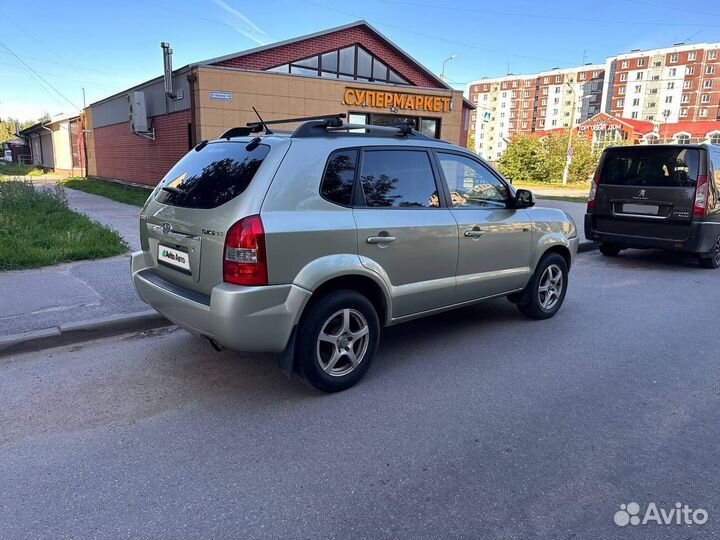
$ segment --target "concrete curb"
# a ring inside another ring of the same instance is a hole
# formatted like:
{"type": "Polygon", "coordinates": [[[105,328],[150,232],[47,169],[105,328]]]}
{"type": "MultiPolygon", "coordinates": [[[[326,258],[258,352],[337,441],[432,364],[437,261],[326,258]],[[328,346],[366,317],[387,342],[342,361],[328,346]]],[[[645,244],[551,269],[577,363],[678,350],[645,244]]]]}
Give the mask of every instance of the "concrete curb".
{"type": "Polygon", "coordinates": [[[144,312],[112,316],[98,319],[62,324],[55,327],[6,336],[0,336],[0,357],[24,352],[33,351],[95,339],[168,326],[174,324],[152,309],[144,312]]]}
{"type": "Polygon", "coordinates": [[[586,241],[584,242],[580,242],[579,245],[578,249],[578,253],[581,253],[590,251],[594,250],[598,248],[598,244],[595,242],[590,241],[586,241]]]}

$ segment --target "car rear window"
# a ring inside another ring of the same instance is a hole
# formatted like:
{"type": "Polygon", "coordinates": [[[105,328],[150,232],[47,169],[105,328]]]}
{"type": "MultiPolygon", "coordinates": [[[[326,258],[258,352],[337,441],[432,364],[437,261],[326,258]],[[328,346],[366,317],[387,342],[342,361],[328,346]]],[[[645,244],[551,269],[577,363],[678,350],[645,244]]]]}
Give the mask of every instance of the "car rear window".
{"type": "Polygon", "coordinates": [[[160,184],[162,188],[155,197],[158,202],[175,206],[204,209],[215,208],[233,199],[245,191],[271,148],[266,145],[259,145],[251,150],[247,150],[247,142],[227,142],[210,143],[198,151],[192,150],[181,159],[165,176],[160,184]]]}
{"type": "Polygon", "coordinates": [[[698,176],[700,153],[697,148],[675,147],[657,147],[649,146],[643,147],[634,146],[621,148],[608,149],[602,165],[600,184],[636,186],[683,187],[694,185],[698,176]]]}

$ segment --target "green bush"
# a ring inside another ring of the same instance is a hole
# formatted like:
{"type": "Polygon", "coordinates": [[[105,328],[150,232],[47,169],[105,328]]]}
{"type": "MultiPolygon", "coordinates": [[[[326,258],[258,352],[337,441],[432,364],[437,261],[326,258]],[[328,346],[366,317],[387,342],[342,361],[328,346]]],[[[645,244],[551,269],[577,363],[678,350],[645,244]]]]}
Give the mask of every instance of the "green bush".
{"type": "Polygon", "coordinates": [[[44,174],[44,170],[40,168],[31,166],[4,162],[0,161],[0,176],[40,176],[44,174]]]}

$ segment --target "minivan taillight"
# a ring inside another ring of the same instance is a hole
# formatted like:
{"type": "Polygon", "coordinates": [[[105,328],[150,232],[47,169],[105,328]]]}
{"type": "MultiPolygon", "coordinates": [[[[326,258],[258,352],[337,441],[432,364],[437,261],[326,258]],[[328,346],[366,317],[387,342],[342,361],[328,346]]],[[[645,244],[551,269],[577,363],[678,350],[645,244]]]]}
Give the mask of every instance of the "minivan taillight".
{"type": "Polygon", "coordinates": [[[698,177],[696,184],[695,196],[693,210],[693,217],[705,218],[708,200],[708,194],[709,187],[708,176],[703,175],[698,177]]]}
{"type": "Polygon", "coordinates": [[[268,281],[267,274],[267,266],[264,228],[259,215],[254,215],[242,219],[236,223],[228,230],[225,241],[223,268],[223,278],[225,282],[248,286],[267,285],[268,281]]]}
{"type": "Polygon", "coordinates": [[[598,186],[600,182],[600,176],[599,171],[595,173],[592,181],[588,197],[587,206],[587,211],[590,212],[595,209],[595,200],[598,186]]]}

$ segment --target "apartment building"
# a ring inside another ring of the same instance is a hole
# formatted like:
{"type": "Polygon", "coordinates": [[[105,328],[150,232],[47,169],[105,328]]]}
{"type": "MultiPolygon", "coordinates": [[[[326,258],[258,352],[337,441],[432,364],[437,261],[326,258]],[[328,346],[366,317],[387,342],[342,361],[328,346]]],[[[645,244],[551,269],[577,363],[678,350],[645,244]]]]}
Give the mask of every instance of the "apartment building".
{"type": "Polygon", "coordinates": [[[529,133],[577,125],[601,111],[601,100],[603,91],[604,65],[586,65],[577,68],[557,69],[530,75],[520,76],[510,75],[503,77],[473,81],[469,87],[469,99],[478,108],[471,112],[470,123],[475,135],[475,151],[492,162],[500,158],[513,133],[529,133]]]}
{"type": "Polygon", "coordinates": [[[720,42],[687,45],[679,44],[672,47],[643,51],[637,50],[608,58],[605,64],[552,70],[534,74],[482,79],[469,83],[469,100],[478,107],[471,112],[470,133],[474,135],[475,151],[488,160],[497,161],[514,133],[540,133],[579,125],[600,112],[619,118],[662,124],[685,122],[703,122],[720,120],[720,42]]]}
{"type": "Polygon", "coordinates": [[[704,44],[678,45],[671,47],[646,51],[637,50],[609,58],[606,63],[607,83],[602,97],[604,111],[614,116],[660,123],[676,123],[682,121],[708,121],[720,119],[720,43],[704,44]]]}

